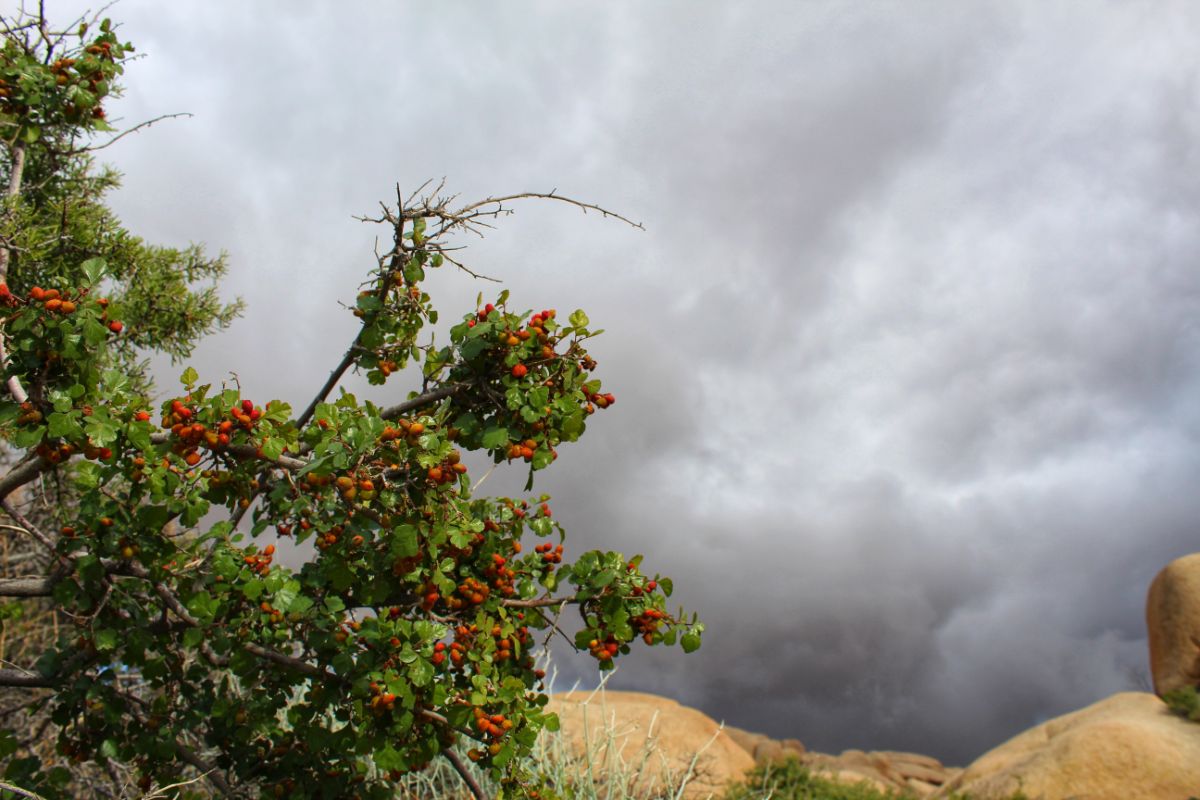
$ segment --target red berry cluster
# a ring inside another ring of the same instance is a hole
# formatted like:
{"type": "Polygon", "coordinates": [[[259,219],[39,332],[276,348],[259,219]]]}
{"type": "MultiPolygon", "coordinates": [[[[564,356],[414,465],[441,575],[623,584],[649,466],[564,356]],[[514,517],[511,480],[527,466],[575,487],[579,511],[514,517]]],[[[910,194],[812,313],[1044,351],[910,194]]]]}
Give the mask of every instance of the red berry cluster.
{"type": "Polygon", "coordinates": [[[43,413],[31,402],[27,401],[20,404],[20,409],[21,413],[18,417],[16,421],[18,425],[31,424],[35,424],[40,423],[43,419],[43,413]]]}
{"type": "Polygon", "coordinates": [[[596,407],[605,409],[615,404],[616,397],[611,393],[602,394],[589,392],[585,387],[583,391],[588,402],[585,406],[585,413],[590,414],[594,413],[596,407]]]}
{"type": "MultiPolygon", "coordinates": [[[[263,412],[248,399],[230,408],[229,419],[222,420],[214,429],[194,419],[196,411],[178,398],[171,402],[169,411],[162,417],[161,426],[169,430],[179,440],[174,449],[177,454],[182,455],[188,466],[195,466],[202,459],[198,448],[203,447],[215,450],[228,446],[235,426],[250,432],[263,412]]],[[[148,414],[140,411],[135,417],[140,420],[148,418],[148,414]]],[[[189,395],[183,400],[191,400],[189,395]]]]}
{"type": "MultiPolygon", "coordinates": [[[[65,317],[73,314],[81,307],[89,293],[87,289],[60,290],[52,288],[47,290],[39,286],[35,286],[30,289],[25,304],[38,304],[44,312],[65,317]]],[[[101,320],[112,333],[120,333],[124,326],[120,321],[108,319],[106,310],[109,303],[108,298],[96,298],[95,303],[102,309],[101,320]]],[[[0,304],[10,307],[19,305],[23,302],[12,293],[6,283],[0,281],[0,304]]]]}
{"type": "Polygon", "coordinates": [[[254,554],[245,556],[243,560],[250,568],[254,572],[261,576],[266,574],[269,571],[275,549],[273,544],[265,547],[260,554],[254,554]]]}
{"type": "Polygon", "coordinates": [[[652,644],[654,640],[654,635],[660,626],[661,622],[669,616],[665,612],[651,608],[639,615],[630,619],[630,623],[637,633],[641,634],[646,644],[652,644]]]}
{"type": "Polygon", "coordinates": [[[264,600],[260,604],[260,611],[268,616],[268,621],[273,624],[277,624],[283,621],[284,616],[283,612],[278,609],[275,609],[269,602],[264,600]]]}
{"type": "Polygon", "coordinates": [[[492,563],[484,569],[484,576],[489,579],[494,590],[505,597],[512,597],[515,593],[514,581],[517,573],[507,566],[506,558],[498,554],[493,554],[491,557],[492,563]]]}
{"type": "MultiPolygon", "coordinates": [[[[500,752],[501,746],[499,740],[515,726],[504,714],[488,714],[483,708],[475,707],[473,711],[475,719],[474,726],[477,731],[493,740],[487,749],[488,754],[494,756],[500,752]]],[[[468,752],[468,757],[473,761],[479,761],[485,753],[477,749],[473,749],[468,752]]]]}
{"type": "Polygon", "coordinates": [[[461,463],[461,454],[456,450],[452,450],[443,462],[428,469],[427,477],[430,482],[436,485],[440,485],[456,481],[459,476],[466,474],[467,468],[465,464],[461,463]]]}
{"type": "Polygon", "coordinates": [[[473,327],[476,325],[476,321],[485,321],[490,313],[495,310],[495,306],[489,302],[485,307],[476,313],[477,320],[473,319],[468,321],[468,327],[473,327]]]}
{"type": "Polygon", "coordinates": [[[540,554],[543,562],[552,570],[554,565],[561,563],[564,547],[560,544],[556,546],[546,542],[536,546],[534,551],[540,554]]]}
{"type": "Polygon", "coordinates": [[[491,593],[491,587],[474,577],[467,577],[456,589],[457,596],[446,597],[446,605],[453,610],[458,610],[469,604],[474,605],[482,604],[491,593]]]}
{"type": "Polygon", "coordinates": [[[396,696],[392,693],[384,691],[382,686],[373,680],[369,685],[372,695],[369,705],[371,710],[374,715],[379,716],[392,710],[396,701],[396,696]]]}
{"type": "Polygon", "coordinates": [[[609,634],[604,641],[593,639],[588,643],[588,648],[591,655],[600,661],[609,661],[620,651],[620,644],[613,635],[609,634]]]}
{"type": "Polygon", "coordinates": [[[380,437],[382,442],[391,442],[404,437],[409,445],[416,445],[418,437],[425,432],[425,425],[418,421],[412,421],[405,419],[399,419],[396,424],[399,428],[387,425],[380,437]]]}

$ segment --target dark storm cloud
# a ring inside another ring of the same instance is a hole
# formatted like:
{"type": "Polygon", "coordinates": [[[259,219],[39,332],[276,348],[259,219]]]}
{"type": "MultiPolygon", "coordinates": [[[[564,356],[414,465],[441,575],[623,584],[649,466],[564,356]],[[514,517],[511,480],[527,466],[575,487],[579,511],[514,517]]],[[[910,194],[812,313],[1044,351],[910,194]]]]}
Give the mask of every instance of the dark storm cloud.
{"type": "MultiPolygon", "coordinates": [[[[652,651],[632,656],[610,685],[667,693],[740,726],[803,739],[813,748],[911,748],[961,763],[1027,726],[1145,680],[1144,591],[1165,561],[1195,548],[1200,283],[1196,169],[1200,151],[1200,15],[1189,5],[992,3],[562,4],[439,4],[433,9],[362,3],[349,12],[321,4],[127,3],[114,9],[149,60],[131,67],[127,119],[186,109],[197,116],[128,139],[110,153],[129,177],[117,206],[150,239],[203,240],[232,254],[231,292],[246,296],[251,314],[198,353],[210,378],[234,368],[254,395],[305,401],[352,334],[354,320],[333,303],[351,298],[379,233],[348,218],[437,175],[465,198],[553,187],[648,223],[644,233],[562,207],[527,205],[471,250],[472,264],[503,279],[523,307],[584,308],[607,333],[594,343],[602,377],[620,399],[541,481],[578,545],[647,553],[647,564],[676,578],[679,600],[701,612],[709,629],[699,655],[652,651]]],[[[431,281],[449,311],[493,290],[447,274],[431,281]]],[[[588,661],[562,657],[563,678],[595,678],[588,661]]],[[[498,473],[483,488],[515,492],[520,479],[498,473]]]]}

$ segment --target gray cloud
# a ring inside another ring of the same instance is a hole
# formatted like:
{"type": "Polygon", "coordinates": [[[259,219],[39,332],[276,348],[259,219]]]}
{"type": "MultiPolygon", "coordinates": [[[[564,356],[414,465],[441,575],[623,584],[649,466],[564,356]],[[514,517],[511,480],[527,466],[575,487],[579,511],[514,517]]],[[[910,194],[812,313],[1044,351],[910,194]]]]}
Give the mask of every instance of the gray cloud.
{"type": "MultiPolygon", "coordinates": [[[[201,347],[197,361],[210,378],[235,369],[252,395],[304,402],[353,332],[353,319],[333,303],[351,299],[378,232],[349,218],[404,187],[442,176],[465,197],[553,187],[647,222],[645,233],[554,206],[528,205],[470,251],[475,266],[499,276],[525,306],[584,307],[607,332],[594,346],[604,380],[621,399],[543,480],[578,545],[645,553],[710,625],[699,655],[652,651],[632,656],[611,685],[667,693],[741,726],[799,738],[819,749],[891,747],[924,751],[960,763],[1035,722],[1136,684],[1146,665],[1142,604],[1150,577],[1169,559],[1195,549],[1199,270],[1196,189],[1200,15],[1188,4],[896,3],[634,4],[439,4],[432,9],[363,2],[350,12],[315,3],[206,4],[126,1],[113,11],[149,58],[133,67],[121,113],[130,121],[181,109],[197,115],[126,139],[108,154],[128,176],[117,205],[134,229],[156,241],[202,240],[232,253],[229,291],[251,302],[248,318],[201,347]]],[[[448,310],[470,306],[481,287],[453,274],[434,280],[448,310]]],[[[595,676],[586,660],[561,657],[564,678],[595,676]]],[[[515,492],[513,476],[496,475],[485,488],[515,492]]]]}

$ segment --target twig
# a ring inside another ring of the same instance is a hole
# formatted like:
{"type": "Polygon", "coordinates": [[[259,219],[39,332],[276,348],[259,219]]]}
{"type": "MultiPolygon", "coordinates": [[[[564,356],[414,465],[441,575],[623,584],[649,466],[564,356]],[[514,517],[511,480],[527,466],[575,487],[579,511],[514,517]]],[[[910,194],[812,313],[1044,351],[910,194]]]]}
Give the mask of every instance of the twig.
{"type": "Polygon", "coordinates": [[[190,112],[177,112],[159,116],[142,122],[112,137],[102,144],[80,148],[70,151],[66,154],[71,155],[105,149],[126,136],[137,132],[165,120],[185,117],[189,118],[193,116],[190,112]]]}

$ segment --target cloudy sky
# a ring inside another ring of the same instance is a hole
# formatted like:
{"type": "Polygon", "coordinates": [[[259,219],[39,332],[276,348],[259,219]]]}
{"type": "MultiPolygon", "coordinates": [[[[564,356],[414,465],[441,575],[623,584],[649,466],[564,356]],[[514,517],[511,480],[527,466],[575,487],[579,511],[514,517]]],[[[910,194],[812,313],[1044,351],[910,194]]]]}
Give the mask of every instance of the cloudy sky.
{"type": "MultiPolygon", "coordinates": [[[[584,308],[607,333],[594,344],[602,379],[620,399],[543,479],[569,532],[568,547],[643,552],[709,625],[702,651],[686,658],[678,649],[631,656],[609,686],[666,693],[738,726],[801,739],[814,750],[908,748],[961,764],[1036,722],[1146,683],[1145,587],[1166,561],[1197,549],[1200,513],[1200,268],[1200,10],[1188,2],[659,2],[353,3],[124,0],[111,11],[146,58],[132,66],[117,114],[127,125],[170,111],[194,114],[126,138],[105,156],[127,175],[114,204],[133,230],[162,244],[202,241],[232,257],[226,291],[249,302],[246,317],[199,348],[195,364],[210,381],[236,373],[251,397],[305,404],[353,335],[355,319],[337,305],[352,298],[384,230],[352,220],[395,194],[440,177],[464,199],[553,188],[644,222],[645,233],[556,204],[530,203],[468,251],[474,268],[503,279],[520,307],[584,308]]],[[[461,313],[492,286],[449,273],[434,280],[444,313],[461,313]]],[[[510,491],[514,482],[499,474],[485,490],[510,491]]],[[[84,6],[50,2],[60,20],[84,6]]]]}

